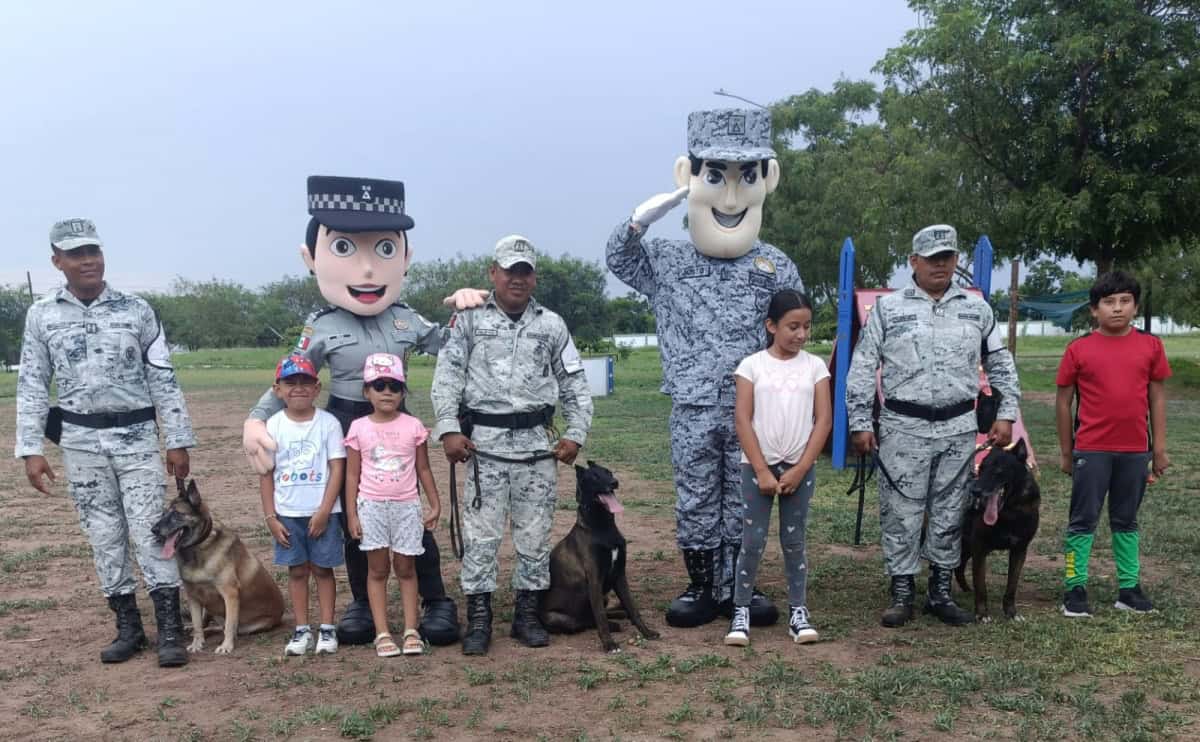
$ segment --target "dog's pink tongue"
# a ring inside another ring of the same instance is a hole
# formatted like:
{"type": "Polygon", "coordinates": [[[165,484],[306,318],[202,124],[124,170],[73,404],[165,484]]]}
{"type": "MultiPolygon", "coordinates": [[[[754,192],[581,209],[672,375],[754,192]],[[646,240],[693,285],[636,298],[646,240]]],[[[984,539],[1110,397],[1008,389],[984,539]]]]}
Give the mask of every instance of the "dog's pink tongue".
{"type": "Polygon", "coordinates": [[[179,531],[170,535],[163,545],[161,554],[163,559],[169,559],[173,557],[175,553],[177,540],[180,536],[179,531]]]}
{"type": "Polygon", "coordinates": [[[623,507],[614,495],[610,494],[602,494],[597,496],[604,505],[613,515],[623,512],[623,507]]]}
{"type": "Polygon", "coordinates": [[[989,496],[987,500],[984,516],[983,518],[986,525],[991,526],[995,525],[998,519],[998,510],[1000,493],[998,492],[989,496]]]}

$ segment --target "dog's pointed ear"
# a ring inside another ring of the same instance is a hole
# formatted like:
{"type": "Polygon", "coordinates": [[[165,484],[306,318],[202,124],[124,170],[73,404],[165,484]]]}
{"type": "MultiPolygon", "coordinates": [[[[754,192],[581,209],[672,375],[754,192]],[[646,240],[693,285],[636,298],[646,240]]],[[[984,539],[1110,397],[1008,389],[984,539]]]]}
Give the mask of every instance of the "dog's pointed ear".
{"type": "Polygon", "coordinates": [[[588,458],[587,463],[589,468],[595,467],[596,463],[588,458]]]}
{"type": "Polygon", "coordinates": [[[186,498],[188,502],[192,507],[197,508],[201,505],[201,497],[194,480],[190,480],[187,485],[186,490],[186,498]]]}
{"type": "Polygon", "coordinates": [[[1028,457],[1028,451],[1024,437],[1018,439],[1013,449],[1014,454],[1020,461],[1026,461],[1028,457]]]}

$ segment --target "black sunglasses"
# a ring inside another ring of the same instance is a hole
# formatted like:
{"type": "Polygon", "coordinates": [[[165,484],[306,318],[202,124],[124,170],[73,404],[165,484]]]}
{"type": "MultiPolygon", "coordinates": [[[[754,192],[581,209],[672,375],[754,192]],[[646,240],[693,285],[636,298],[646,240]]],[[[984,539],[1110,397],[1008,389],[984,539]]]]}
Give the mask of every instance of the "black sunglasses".
{"type": "Polygon", "coordinates": [[[385,389],[393,393],[400,393],[404,391],[404,382],[392,379],[381,379],[374,379],[369,385],[375,392],[383,392],[385,389]]]}

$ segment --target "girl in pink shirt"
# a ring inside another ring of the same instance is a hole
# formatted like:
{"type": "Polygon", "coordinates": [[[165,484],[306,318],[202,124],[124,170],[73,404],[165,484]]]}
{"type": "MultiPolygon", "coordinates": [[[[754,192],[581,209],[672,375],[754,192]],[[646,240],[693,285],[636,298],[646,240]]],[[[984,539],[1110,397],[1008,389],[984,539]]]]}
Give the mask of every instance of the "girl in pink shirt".
{"type": "Polygon", "coordinates": [[[423,528],[435,529],[440,515],[440,502],[429,464],[426,441],[429,434],[421,422],[405,411],[403,404],[406,393],[405,377],[401,359],[392,354],[378,353],[368,355],[364,369],[364,396],[373,406],[373,413],[353,421],[346,438],[346,521],[352,538],[360,539],[360,549],[368,554],[368,598],[377,635],[374,642],[378,657],[423,653],[425,645],[418,631],[418,590],[414,558],[422,553],[423,528]],[[394,643],[387,624],[387,580],[392,569],[399,583],[405,624],[403,650],[394,643]],[[430,503],[430,512],[423,517],[418,487],[418,479],[430,503]]]}
{"type": "Polygon", "coordinates": [[[812,304],[804,294],[788,288],[772,296],[765,322],[769,347],[742,360],[736,370],[735,428],[742,448],[742,492],[745,499],[743,539],[735,569],[734,604],[730,629],[724,640],[726,645],[743,646],[749,645],[749,603],[764,548],[774,498],[779,498],[781,543],[787,575],[789,604],[789,634],[797,644],[817,641],[818,635],[810,622],[806,601],[805,531],[809,504],[815,488],[814,466],[832,427],[830,383],[826,363],[803,350],[811,331],[812,304]]]}

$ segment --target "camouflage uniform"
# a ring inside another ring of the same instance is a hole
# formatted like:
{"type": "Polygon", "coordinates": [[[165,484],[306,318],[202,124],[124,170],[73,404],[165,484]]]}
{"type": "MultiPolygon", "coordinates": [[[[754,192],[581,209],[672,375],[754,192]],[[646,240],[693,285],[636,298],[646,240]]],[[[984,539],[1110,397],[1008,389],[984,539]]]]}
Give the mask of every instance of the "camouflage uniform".
{"type": "MultiPolygon", "coordinates": [[[[160,323],[150,305],[140,297],[125,294],[106,286],[97,298],[86,306],[64,287],[30,306],[26,318],[17,388],[17,424],[16,457],[43,455],[43,439],[49,408],[49,389],[52,378],[56,380],[58,405],[69,414],[124,413],[153,406],[157,411],[168,449],[193,447],[195,439],[181,389],[177,383],[160,323]]],[[[155,420],[120,427],[90,428],[63,421],[60,444],[69,487],[83,529],[89,539],[101,588],[106,596],[131,594],[136,586],[129,549],[131,536],[148,591],[181,584],[175,559],[164,559],[150,529],[163,512],[165,491],[164,472],[155,420]]]]}
{"type": "Polygon", "coordinates": [[[735,370],[739,361],[766,346],[764,321],[771,296],[781,288],[804,289],[796,266],[779,249],[757,240],[747,254],[733,259],[713,258],[700,253],[690,241],[642,237],[627,220],[618,226],[607,243],[607,265],[614,275],[649,298],[655,317],[663,370],[661,391],[671,396],[670,439],[676,492],[677,543],[684,550],[722,549],[715,580],[720,601],[732,595],[733,565],[742,542],[740,448],[734,428],[735,370]]]}
{"type": "MultiPolygon", "coordinates": [[[[938,301],[914,284],[879,298],[870,313],[855,350],[847,379],[846,395],[850,432],[871,431],[877,368],[884,398],[940,409],[975,399],[979,389],[979,369],[981,361],[991,385],[1003,395],[997,419],[1016,420],[1020,392],[1014,361],[1000,339],[992,310],[983,298],[952,285],[938,301]]],[[[959,566],[960,530],[968,495],[969,465],[976,441],[976,419],[972,409],[948,420],[929,421],[882,408],[879,420],[879,461],[886,474],[878,477],[883,551],[888,575],[912,575],[919,572],[918,552],[923,515],[930,514],[923,557],[946,570],[959,566]]]]}
{"type": "MultiPolygon", "coordinates": [[[[460,432],[459,405],[480,413],[501,415],[530,412],[561,402],[566,429],[561,437],[583,445],[590,427],[593,405],[581,362],[563,318],[531,299],[521,318],[515,323],[498,307],[492,294],[483,307],[458,313],[437,363],[431,393],[436,420],[433,439],[460,432]]],[[[492,593],[497,587],[497,554],[510,508],[517,564],[513,577],[514,590],[538,591],[549,588],[549,539],[556,499],[556,460],[546,459],[533,463],[504,463],[477,456],[483,505],[477,510],[468,504],[474,499],[476,482],[469,465],[464,498],[463,528],[465,548],[461,579],[464,594],[492,593]]],[[[512,429],[475,425],[470,437],[480,451],[521,459],[551,450],[551,442],[544,427],[512,429]]]]}

